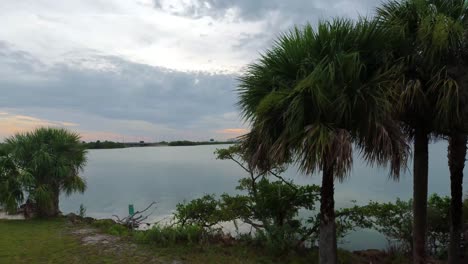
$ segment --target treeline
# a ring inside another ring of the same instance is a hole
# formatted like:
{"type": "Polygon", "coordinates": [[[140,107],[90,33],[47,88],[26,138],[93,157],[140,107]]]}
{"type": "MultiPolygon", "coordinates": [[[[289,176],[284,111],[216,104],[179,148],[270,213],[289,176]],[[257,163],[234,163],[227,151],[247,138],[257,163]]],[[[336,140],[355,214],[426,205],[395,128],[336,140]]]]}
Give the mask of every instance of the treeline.
{"type": "Polygon", "coordinates": [[[209,145],[228,144],[233,144],[236,142],[230,141],[203,141],[199,142],[183,140],[184,141],[173,141],[168,143],[167,145],[170,146],[190,146],[205,145],[209,145]]]}
{"type": "Polygon", "coordinates": [[[109,141],[101,141],[100,140],[93,142],[82,142],[85,146],[86,149],[113,149],[117,148],[136,147],[162,146],[186,146],[209,145],[232,144],[236,142],[230,141],[192,141],[184,140],[168,142],[164,141],[151,143],[140,142],[132,143],[124,143],[109,141]]]}
{"type": "Polygon", "coordinates": [[[83,142],[83,145],[84,143],[86,149],[109,149],[120,148],[124,148],[127,146],[123,143],[110,141],[106,141],[108,140],[102,142],[98,140],[94,142],[83,142]]]}

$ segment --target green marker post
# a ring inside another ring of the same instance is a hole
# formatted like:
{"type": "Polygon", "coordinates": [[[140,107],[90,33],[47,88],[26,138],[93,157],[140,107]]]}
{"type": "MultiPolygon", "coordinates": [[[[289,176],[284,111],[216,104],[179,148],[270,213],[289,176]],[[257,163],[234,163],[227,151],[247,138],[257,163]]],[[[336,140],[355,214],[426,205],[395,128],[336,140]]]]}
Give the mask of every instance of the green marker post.
{"type": "Polygon", "coordinates": [[[135,213],[134,209],[134,205],[133,204],[129,204],[128,209],[130,217],[131,215],[132,217],[135,213]]]}

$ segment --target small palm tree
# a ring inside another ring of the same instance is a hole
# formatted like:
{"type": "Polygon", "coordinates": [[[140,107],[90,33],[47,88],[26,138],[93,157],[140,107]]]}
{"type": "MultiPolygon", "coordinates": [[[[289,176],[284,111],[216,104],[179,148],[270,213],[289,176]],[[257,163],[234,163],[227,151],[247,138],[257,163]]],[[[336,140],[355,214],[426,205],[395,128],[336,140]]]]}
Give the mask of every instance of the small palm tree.
{"type": "Polygon", "coordinates": [[[336,229],[334,211],[334,179],[343,180],[350,170],[353,159],[353,147],[356,147],[367,161],[383,165],[390,161],[392,175],[399,176],[400,167],[406,162],[406,145],[398,126],[392,120],[393,85],[397,84],[399,68],[386,64],[389,59],[385,50],[387,38],[385,32],[379,29],[375,22],[370,22],[363,19],[356,23],[346,20],[337,20],[320,23],[316,31],[309,25],[301,29],[297,28],[277,40],[273,48],[264,53],[258,62],[250,65],[245,75],[240,79],[238,103],[246,120],[251,123],[251,132],[245,136],[243,144],[248,154],[251,164],[262,170],[266,170],[276,164],[295,162],[304,173],[311,174],[322,170],[319,249],[320,263],[337,263],[336,229]]]}
{"type": "MultiPolygon", "coordinates": [[[[468,15],[467,2],[463,0],[406,0],[402,1],[391,1],[383,5],[378,11],[379,22],[394,36],[393,50],[394,56],[401,58],[406,81],[399,91],[400,97],[398,106],[399,118],[404,124],[410,138],[414,139],[414,194],[413,253],[414,263],[426,263],[427,202],[428,188],[428,144],[431,138],[446,136],[450,137],[449,144],[449,160],[452,184],[452,223],[450,259],[458,259],[460,241],[462,200],[462,182],[464,162],[466,151],[466,138],[467,110],[463,106],[467,103],[468,84],[466,76],[467,41],[468,15]]],[[[451,260],[450,263],[459,263],[459,260],[451,260]]]]}
{"type": "Polygon", "coordinates": [[[10,213],[15,213],[17,209],[19,203],[21,203],[24,199],[25,186],[24,183],[30,181],[31,178],[26,174],[22,173],[22,171],[17,167],[13,158],[7,151],[5,147],[0,145],[0,205],[3,206],[6,211],[10,213]]]}
{"type": "Polygon", "coordinates": [[[33,180],[27,183],[23,182],[31,200],[37,203],[38,211],[38,215],[42,217],[52,217],[59,215],[59,196],[62,191],[69,195],[74,192],[84,192],[86,185],[84,179],[79,176],[86,162],[86,151],[81,143],[79,135],[68,131],[64,129],[48,128],[40,128],[32,132],[18,134],[6,140],[6,147],[10,156],[19,170],[24,174],[31,175],[33,180]]]}

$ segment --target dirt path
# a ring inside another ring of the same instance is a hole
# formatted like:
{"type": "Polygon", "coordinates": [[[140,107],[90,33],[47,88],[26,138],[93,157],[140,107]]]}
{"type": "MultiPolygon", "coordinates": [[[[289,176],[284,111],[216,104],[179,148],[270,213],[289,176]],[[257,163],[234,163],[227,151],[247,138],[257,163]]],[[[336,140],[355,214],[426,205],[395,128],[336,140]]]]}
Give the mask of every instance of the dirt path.
{"type": "Polygon", "coordinates": [[[154,263],[161,264],[182,264],[182,262],[176,260],[168,261],[163,260],[157,256],[157,252],[148,249],[126,240],[119,237],[101,233],[98,229],[87,227],[79,227],[73,226],[70,230],[70,234],[79,239],[83,246],[95,248],[104,257],[109,255],[118,257],[122,259],[127,259],[131,258],[133,259],[132,263],[139,263],[150,264],[154,263]]]}

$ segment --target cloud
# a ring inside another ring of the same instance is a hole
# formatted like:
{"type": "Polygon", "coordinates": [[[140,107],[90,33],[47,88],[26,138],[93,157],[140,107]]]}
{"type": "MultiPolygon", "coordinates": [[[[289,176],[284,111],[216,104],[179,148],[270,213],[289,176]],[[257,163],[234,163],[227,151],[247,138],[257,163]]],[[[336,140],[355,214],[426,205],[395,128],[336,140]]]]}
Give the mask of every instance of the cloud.
{"type": "Polygon", "coordinates": [[[186,71],[200,70],[215,72],[235,72],[249,61],[243,50],[235,50],[230,43],[237,43],[241,33],[255,34],[266,29],[266,21],[245,22],[241,23],[229,18],[215,20],[211,18],[195,19],[173,15],[154,8],[150,2],[126,0],[99,0],[67,1],[67,4],[61,4],[54,1],[41,1],[31,0],[17,1],[11,0],[0,3],[0,22],[9,26],[0,28],[0,39],[11,43],[18,49],[28,51],[48,65],[60,62],[66,63],[76,58],[87,58],[89,53],[116,56],[133,62],[186,71]]]}
{"type": "Polygon", "coordinates": [[[254,0],[96,0],[66,1],[66,4],[50,0],[5,0],[0,3],[0,22],[9,26],[0,28],[0,39],[12,43],[16,48],[28,51],[48,65],[59,62],[66,63],[75,58],[87,57],[89,52],[101,55],[116,56],[133,62],[185,71],[200,70],[214,72],[237,72],[248,63],[280,33],[288,29],[294,24],[315,23],[319,20],[333,16],[342,16],[355,17],[372,13],[373,8],[381,1],[371,0],[339,0],[335,1],[319,0],[254,0]]]}
{"type": "Polygon", "coordinates": [[[30,116],[10,114],[6,112],[0,112],[0,138],[5,138],[12,135],[16,133],[26,132],[34,129],[40,127],[67,127],[78,126],[78,124],[51,120],[43,119],[30,116]]]}
{"type": "Polygon", "coordinates": [[[116,57],[106,56],[90,56],[87,60],[98,61],[106,67],[96,68],[94,63],[90,67],[88,63],[60,64],[44,67],[42,62],[26,52],[15,50],[4,43],[0,48],[0,74],[5,74],[3,65],[8,64],[8,78],[0,78],[2,93],[0,98],[1,112],[15,117],[15,122],[6,123],[4,119],[0,122],[3,132],[0,138],[12,133],[49,125],[68,127],[84,133],[86,138],[95,140],[104,135],[109,139],[124,138],[151,140],[155,141],[187,139],[202,140],[209,138],[225,139],[231,136],[217,133],[222,129],[241,126],[235,104],[236,75],[219,74],[199,72],[182,72],[130,62],[116,57]],[[29,122],[27,126],[20,122],[29,122]],[[40,79],[35,76],[45,76],[40,79]],[[37,80],[32,82],[24,80],[37,80]]]}
{"type": "Polygon", "coordinates": [[[179,16],[196,18],[211,17],[219,19],[235,16],[238,20],[251,21],[263,20],[270,17],[274,14],[281,16],[283,22],[290,20],[295,23],[316,22],[317,19],[326,18],[333,16],[343,16],[355,18],[359,15],[367,15],[372,13],[374,7],[381,1],[371,0],[337,0],[333,1],[319,0],[310,1],[300,0],[291,0],[287,1],[281,0],[258,0],[254,1],[248,0],[193,0],[189,1],[185,0],[154,0],[154,8],[179,16]]]}
{"type": "Polygon", "coordinates": [[[0,115],[0,129],[14,131],[28,129],[41,124],[62,126],[82,132],[87,138],[110,137],[144,138],[150,140],[174,140],[181,139],[204,140],[211,138],[225,139],[247,131],[249,126],[241,122],[236,105],[237,78],[247,64],[259,57],[259,53],[269,47],[275,37],[295,24],[316,23],[319,19],[340,15],[354,18],[361,14],[368,15],[379,1],[368,0],[306,1],[260,0],[256,1],[244,0],[86,0],[76,1],[28,0],[19,1],[5,0],[0,2],[0,23],[8,26],[0,27],[0,115]]]}
{"type": "Polygon", "coordinates": [[[240,128],[228,128],[218,131],[217,132],[221,134],[225,134],[239,136],[248,133],[249,130],[248,129],[240,128]]]}

